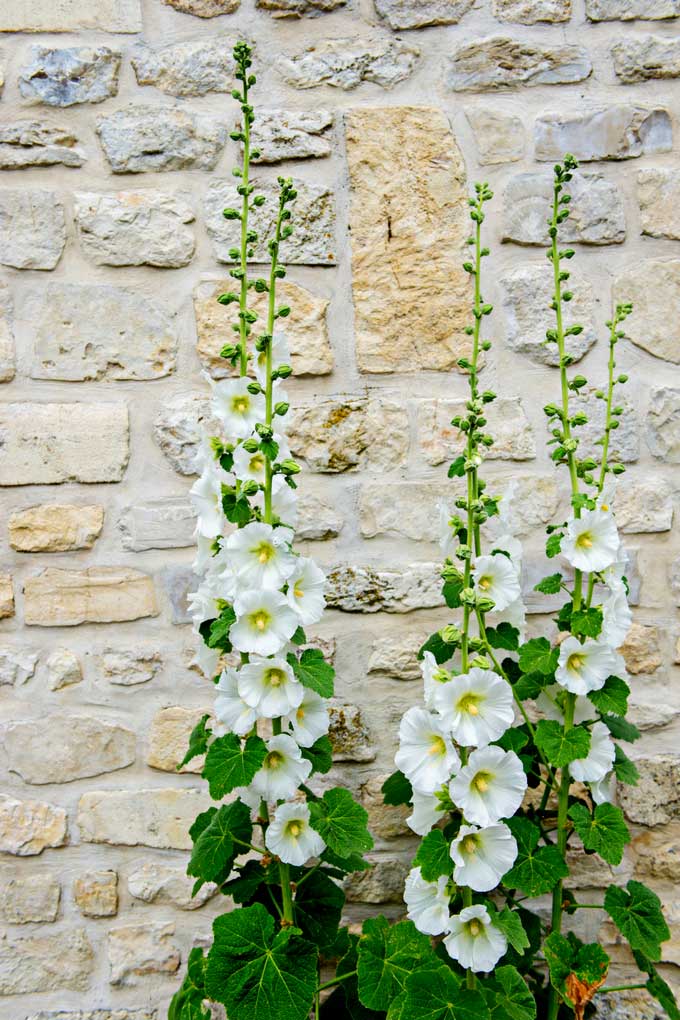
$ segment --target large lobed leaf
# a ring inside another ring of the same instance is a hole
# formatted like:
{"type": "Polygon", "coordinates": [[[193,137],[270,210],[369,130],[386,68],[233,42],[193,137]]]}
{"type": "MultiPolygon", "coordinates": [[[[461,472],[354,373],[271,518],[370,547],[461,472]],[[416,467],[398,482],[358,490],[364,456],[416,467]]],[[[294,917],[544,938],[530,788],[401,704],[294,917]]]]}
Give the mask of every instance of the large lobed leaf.
{"type": "Polygon", "coordinates": [[[358,945],[358,984],[360,1001],[369,1008],[376,1010],[387,1010],[392,1000],[404,989],[407,977],[434,959],[429,938],[418,931],[411,921],[402,921],[393,926],[383,915],[365,921],[363,928],[363,933],[358,945]]]}
{"type": "Polygon", "coordinates": [[[373,840],[367,828],[368,815],[365,809],[355,802],[349,791],[338,787],[327,791],[322,798],[310,804],[311,825],[321,836],[331,850],[345,859],[355,853],[363,853],[373,847],[373,840]]]}
{"type": "Polygon", "coordinates": [[[538,847],[541,830],[527,819],[520,817],[510,818],[507,823],[516,839],[518,847],[518,854],[514,866],[503,878],[503,884],[509,888],[519,888],[531,897],[541,895],[551,891],[560,879],[566,878],[569,872],[563,856],[555,845],[538,847]]]}
{"type": "Polygon", "coordinates": [[[661,954],[661,944],[670,938],[670,932],[662,912],[659,897],[642,883],[630,879],[625,890],[611,885],[605,893],[604,908],[616,926],[628,941],[632,949],[641,951],[652,962],[659,961],[661,954]]]}
{"type": "Polygon", "coordinates": [[[259,736],[251,735],[243,742],[236,734],[230,733],[216,739],[208,750],[202,774],[209,784],[209,791],[212,799],[219,800],[238,787],[248,786],[262,765],[266,755],[266,744],[259,736]]]}

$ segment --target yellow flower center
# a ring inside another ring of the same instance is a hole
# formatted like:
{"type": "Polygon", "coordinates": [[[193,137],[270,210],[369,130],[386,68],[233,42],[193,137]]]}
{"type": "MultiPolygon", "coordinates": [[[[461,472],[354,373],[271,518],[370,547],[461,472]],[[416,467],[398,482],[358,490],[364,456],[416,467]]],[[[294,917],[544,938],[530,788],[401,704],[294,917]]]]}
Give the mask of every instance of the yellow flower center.
{"type": "Polygon", "coordinates": [[[296,598],[301,599],[304,595],[304,591],[300,586],[300,582],[297,582],[294,586],[293,592],[296,598]]]}
{"type": "Polygon", "coordinates": [[[286,828],[287,833],[291,836],[295,838],[299,837],[302,831],[302,826],[300,822],[296,820],[292,820],[294,821],[289,822],[286,828]]]}
{"type": "Polygon", "coordinates": [[[302,721],[305,717],[306,713],[304,707],[300,706],[297,710],[296,717],[298,721],[302,721]]]}
{"type": "Polygon", "coordinates": [[[275,549],[271,543],[262,540],[257,546],[253,547],[251,551],[254,553],[261,564],[267,564],[275,555],[275,549]]]}
{"type": "Polygon", "coordinates": [[[609,511],[610,508],[608,504],[602,504],[601,509],[606,512],[609,511]]]}
{"type": "Polygon", "coordinates": [[[585,531],[576,538],[575,544],[578,548],[583,549],[590,549],[593,544],[593,540],[591,532],[585,531]]]}
{"type": "Polygon", "coordinates": [[[568,669],[575,672],[579,672],[582,668],[585,662],[585,657],[582,653],[574,652],[568,657],[566,665],[568,669]]]}
{"type": "Polygon", "coordinates": [[[477,852],[477,841],[473,835],[469,835],[464,838],[462,845],[463,852],[470,855],[477,852]]]}
{"type": "Polygon", "coordinates": [[[266,768],[275,769],[281,766],[284,760],[284,756],[278,751],[270,751],[267,755],[265,763],[266,768]]]}
{"type": "Polygon", "coordinates": [[[478,587],[484,591],[488,591],[491,587],[493,579],[490,576],[486,575],[479,579],[478,583],[478,587]]]}
{"type": "Polygon", "coordinates": [[[472,783],[481,794],[488,790],[490,781],[493,778],[489,772],[480,772],[475,775],[472,783]]]}
{"type": "Polygon", "coordinates": [[[474,919],[470,921],[468,926],[470,934],[474,937],[477,937],[481,933],[482,927],[478,919],[474,919]]]}
{"type": "Polygon", "coordinates": [[[474,693],[470,692],[461,697],[457,704],[458,711],[462,713],[466,713],[472,716],[477,716],[479,713],[479,702],[482,700],[480,696],[474,693]]]}
{"type": "Polygon", "coordinates": [[[432,740],[429,753],[433,756],[443,756],[446,752],[446,747],[444,739],[441,736],[433,734],[431,740],[432,740]]]}
{"type": "Polygon", "coordinates": [[[248,410],[250,402],[248,397],[244,395],[233,397],[232,402],[232,410],[238,414],[243,414],[248,410]]]}
{"type": "Polygon", "coordinates": [[[281,684],[285,682],[285,675],[283,671],[276,668],[272,668],[267,671],[266,676],[266,680],[271,686],[276,687],[280,686],[281,684]]]}
{"type": "Polygon", "coordinates": [[[271,621],[271,616],[266,610],[260,609],[250,615],[250,620],[253,627],[258,631],[263,632],[271,621]]]}
{"type": "Polygon", "coordinates": [[[252,472],[256,473],[260,472],[263,468],[265,463],[265,458],[259,453],[254,455],[251,459],[249,463],[249,467],[252,472]]]}

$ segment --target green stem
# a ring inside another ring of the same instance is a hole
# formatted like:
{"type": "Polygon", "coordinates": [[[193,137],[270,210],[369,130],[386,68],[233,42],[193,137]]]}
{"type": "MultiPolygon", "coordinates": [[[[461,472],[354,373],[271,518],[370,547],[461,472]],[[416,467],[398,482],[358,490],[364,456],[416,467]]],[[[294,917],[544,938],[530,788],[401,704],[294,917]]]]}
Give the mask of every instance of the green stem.
{"type": "MultiPolygon", "coordinates": [[[[568,833],[567,828],[567,818],[570,780],[568,766],[563,767],[558,797],[558,817],[557,821],[558,835],[557,846],[563,858],[566,853],[568,833]]],[[[552,898],[551,925],[552,931],[557,933],[561,931],[563,913],[563,881],[560,880],[553,891],[552,898]]],[[[564,716],[564,730],[566,734],[573,726],[576,696],[568,693],[565,705],[564,716]]],[[[559,1008],[559,995],[551,985],[547,1020],[556,1020],[559,1008]]]]}
{"type": "Polygon", "coordinates": [[[243,101],[242,105],[243,117],[242,125],[243,135],[243,154],[241,182],[244,186],[242,198],[240,245],[240,268],[241,272],[239,305],[240,371],[241,378],[247,374],[248,361],[247,342],[249,329],[246,317],[247,307],[248,280],[247,275],[247,259],[248,243],[247,239],[249,215],[250,127],[251,112],[248,102],[248,74],[247,69],[244,65],[243,88],[243,101]]]}
{"type": "Polygon", "coordinates": [[[289,865],[281,861],[278,862],[279,875],[282,893],[283,915],[283,921],[288,925],[294,925],[294,911],[290,878],[290,870],[289,865]]]}
{"type": "Polygon", "coordinates": [[[356,976],[358,972],[356,970],[344,973],[342,975],[338,975],[333,979],[323,984],[319,985],[316,991],[318,993],[326,989],[334,986],[349,978],[356,976]]]}
{"type": "Polygon", "coordinates": [[[648,986],[644,983],[636,983],[638,984],[633,984],[614,986],[608,986],[602,987],[598,990],[598,994],[603,993],[609,993],[630,990],[635,990],[644,989],[648,986]]]}

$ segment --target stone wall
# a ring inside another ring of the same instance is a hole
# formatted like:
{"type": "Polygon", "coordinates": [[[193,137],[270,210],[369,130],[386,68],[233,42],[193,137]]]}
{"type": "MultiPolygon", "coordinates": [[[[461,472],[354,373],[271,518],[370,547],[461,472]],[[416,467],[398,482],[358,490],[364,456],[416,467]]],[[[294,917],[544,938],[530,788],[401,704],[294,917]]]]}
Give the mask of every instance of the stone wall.
{"type": "MultiPolygon", "coordinates": [[[[496,278],[485,290],[495,306],[484,383],[503,392],[491,419],[497,442],[487,469],[500,491],[512,480],[529,553],[525,581],[535,634],[547,629],[551,598],[531,592],[543,569],[542,528],[565,503],[565,492],[546,455],[543,406],[558,386],[552,353],[542,346],[550,281],[543,250],[552,161],[568,149],[583,161],[567,232],[576,243],[575,302],[585,329],[572,350],[594,386],[605,378],[604,324],[613,296],[636,304],[620,354],[631,410],[615,437],[618,454],[629,466],[619,517],[635,566],[631,579],[637,619],[625,650],[632,677],[642,783],[622,799],[635,836],[617,880],[636,871],[659,890],[676,936],[663,950],[671,982],[680,961],[680,683],[680,541],[671,529],[680,487],[680,127],[680,6],[676,0],[580,0],[435,0],[192,0],[6,0],[0,6],[0,305],[0,484],[3,488],[0,534],[0,694],[5,732],[0,820],[0,1019],[145,1020],[162,1016],[190,945],[206,941],[217,905],[208,887],[193,901],[184,871],[188,824],[207,801],[195,772],[174,772],[192,725],[210,703],[210,691],[195,671],[184,597],[192,584],[191,458],[206,405],[205,370],[217,376],[229,317],[213,300],[223,284],[234,227],[219,215],[234,193],[230,50],[241,34],[256,43],[262,190],[282,172],[298,178],[297,229],[287,248],[294,367],[292,447],[304,462],[302,540],[331,573],[330,610],[318,633],[335,652],[339,681],[333,727],[338,779],[356,789],[373,816],[376,868],[347,889],[353,912],[396,912],[412,846],[400,811],[381,807],[380,782],[391,767],[399,716],[421,691],[414,654],[423,636],[444,619],[437,580],[436,509],[455,439],[448,423],[467,390],[454,365],[466,348],[466,284],[459,267],[470,183],[486,177],[497,194],[488,223],[496,278]]],[[[577,861],[579,883],[596,891],[611,878],[593,857],[577,861]]],[[[607,1017],[655,1017],[639,1001],[611,1003],[607,1017]]],[[[582,401],[597,416],[592,389],[582,401]]]]}

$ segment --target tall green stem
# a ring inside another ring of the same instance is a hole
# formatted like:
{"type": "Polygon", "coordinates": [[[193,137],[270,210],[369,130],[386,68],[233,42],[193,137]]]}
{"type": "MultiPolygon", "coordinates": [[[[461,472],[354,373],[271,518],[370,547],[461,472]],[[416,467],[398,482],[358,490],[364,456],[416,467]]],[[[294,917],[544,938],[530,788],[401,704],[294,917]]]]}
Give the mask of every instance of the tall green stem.
{"type": "Polygon", "coordinates": [[[243,187],[240,226],[240,269],[239,324],[240,352],[239,357],[240,377],[246,376],[248,365],[247,341],[249,333],[247,314],[248,281],[247,272],[249,205],[250,200],[249,185],[250,161],[250,132],[252,116],[252,110],[248,102],[248,80],[247,67],[243,65],[243,97],[242,110],[243,114],[242,133],[243,154],[241,180],[243,187]]]}

